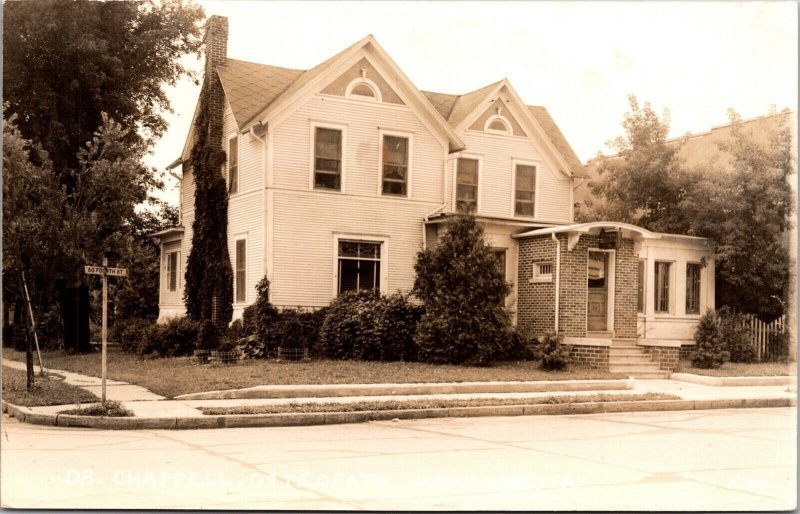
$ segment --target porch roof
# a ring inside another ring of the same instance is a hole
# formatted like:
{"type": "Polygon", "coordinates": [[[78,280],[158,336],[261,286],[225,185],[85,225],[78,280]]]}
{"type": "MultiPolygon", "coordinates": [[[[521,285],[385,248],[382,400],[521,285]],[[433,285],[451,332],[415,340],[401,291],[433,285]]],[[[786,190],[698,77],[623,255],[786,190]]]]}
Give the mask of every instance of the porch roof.
{"type": "Polygon", "coordinates": [[[612,230],[621,232],[622,236],[636,240],[649,239],[660,239],[661,235],[631,224],[609,221],[594,222],[539,228],[523,233],[512,235],[512,237],[517,239],[530,237],[534,237],[553,234],[567,234],[573,236],[579,236],[583,234],[588,234],[597,235],[604,230],[612,230]]]}
{"type": "Polygon", "coordinates": [[[162,240],[172,238],[176,238],[184,233],[184,226],[177,226],[169,228],[151,234],[150,233],[148,237],[155,239],[162,240]]]}

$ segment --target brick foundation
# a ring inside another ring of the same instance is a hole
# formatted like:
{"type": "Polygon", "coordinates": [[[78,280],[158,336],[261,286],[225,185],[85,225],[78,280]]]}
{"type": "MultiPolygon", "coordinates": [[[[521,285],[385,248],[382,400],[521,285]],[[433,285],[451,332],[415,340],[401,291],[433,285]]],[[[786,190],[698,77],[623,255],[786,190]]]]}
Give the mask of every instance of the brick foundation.
{"type": "Polygon", "coordinates": [[[570,345],[571,349],[570,355],[573,362],[585,364],[591,367],[605,370],[609,369],[609,346],[596,346],[570,345]]]}
{"type": "Polygon", "coordinates": [[[678,368],[679,356],[681,348],[677,347],[651,346],[639,346],[653,361],[658,362],[660,369],[666,371],[676,371],[678,368]]]}

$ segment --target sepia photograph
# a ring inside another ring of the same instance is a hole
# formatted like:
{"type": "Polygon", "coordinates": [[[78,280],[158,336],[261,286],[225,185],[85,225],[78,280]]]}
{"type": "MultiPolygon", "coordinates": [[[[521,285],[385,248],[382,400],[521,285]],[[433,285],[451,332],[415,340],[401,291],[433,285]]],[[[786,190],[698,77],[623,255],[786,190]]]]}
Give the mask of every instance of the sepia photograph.
{"type": "Polygon", "coordinates": [[[5,0],[2,5],[2,423],[0,437],[0,507],[7,509],[346,511],[791,511],[797,509],[798,2],[794,1],[184,0],[5,0]]]}

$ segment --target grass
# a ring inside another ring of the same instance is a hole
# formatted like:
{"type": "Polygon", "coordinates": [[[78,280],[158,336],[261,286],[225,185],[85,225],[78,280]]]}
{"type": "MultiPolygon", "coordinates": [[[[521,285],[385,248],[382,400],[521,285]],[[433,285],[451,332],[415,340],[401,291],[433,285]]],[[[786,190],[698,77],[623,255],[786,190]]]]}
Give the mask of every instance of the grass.
{"type": "Polygon", "coordinates": [[[726,362],[721,368],[715,369],[708,369],[696,368],[692,366],[691,361],[685,360],[680,361],[680,372],[719,377],[748,376],[779,376],[796,375],[796,363],[774,362],[738,363],[726,362]]]}
{"type": "Polygon", "coordinates": [[[60,411],[59,414],[86,416],[119,417],[130,417],[134,415],[133,412],[124,407],[120,402],[109,400],[104,403],[96,403],[88,406],[60,411]]]}
{"type": "Polygon", "coordinates": [[[32,407],[37,406],[62,405],[88,403],[100,400],[97,396],[79,387],[66,384],[54,376],[41,377],[37,371],[33,388],[28,391],[26,385],[26,372],[8,367],[2,367],[2,395],[3,399],[15,405],[32,407]]]}
{"type": "MultiPolygon", "coordinates": [[[[574,365],[567,371],[549,372],[541,370],[538,362],[507,362],[488,367],[437,365],[418,363],[317,360],[306,362],[277,362],[270,360],[249,360],[230,365],[199,365],[190,357],[179,358],[145,359],[119,351],[113,351],[108,354],[108,375],[110,379],[124,381],[142,386],[157,394],[171,398],[182,394],[249,387],[259,385],[448,382],[493,381],[571,380],[576,379],[625,379],[626,375],[574,365]]],[[[100,354],[70,355],[60,350],[41,354],[46,366],[92,376],[100,376],[100,354]]],[[[3,348],[3,358],[24,360],[24,353],[3,348]]]]}
{"type": "Polygon", "coordinates": [[[348,403],[328,402],[295,403],[255,406],[217,407],[202,407],[198,408],[206,415],[254,414],[345,412],[428,409],[441,408],[547,404],[565,404],[599,402],[632,401],[665,400],[681,399],[677,396],[661,393],[627,394],[610,394],[600,393],[589,395],[566,395],[526,398],[496,398],[448,399],[390,400],[372,400],[348,403]]]}

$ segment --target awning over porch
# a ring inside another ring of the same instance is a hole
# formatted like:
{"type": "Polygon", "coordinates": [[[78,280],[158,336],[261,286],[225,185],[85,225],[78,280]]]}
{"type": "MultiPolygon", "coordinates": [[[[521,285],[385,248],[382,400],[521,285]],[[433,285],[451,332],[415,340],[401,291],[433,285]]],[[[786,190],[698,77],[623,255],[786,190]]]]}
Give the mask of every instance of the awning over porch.
{"type": "Polygon", "coordinates": [[[534,229],[530,231],[511,236],[516,239],[520,239],[532,237],[539,237],[554,234],[564,234],[568,235],[568,250],[572,250],[580,238],[582,234],[598,235],[604,232],[618,232],[622,237],[639,241],[645,239],[660,239],[661,235],[631,224],[609,221],[593,222],[534,229]]]}
{"type": "Polygon", "coordinates": [[[177,239],[181,237],[184,232],[184,227],[182,226],[168,228],[151,234],[147,237],[161,241],[172,239],[177,239]]]}

